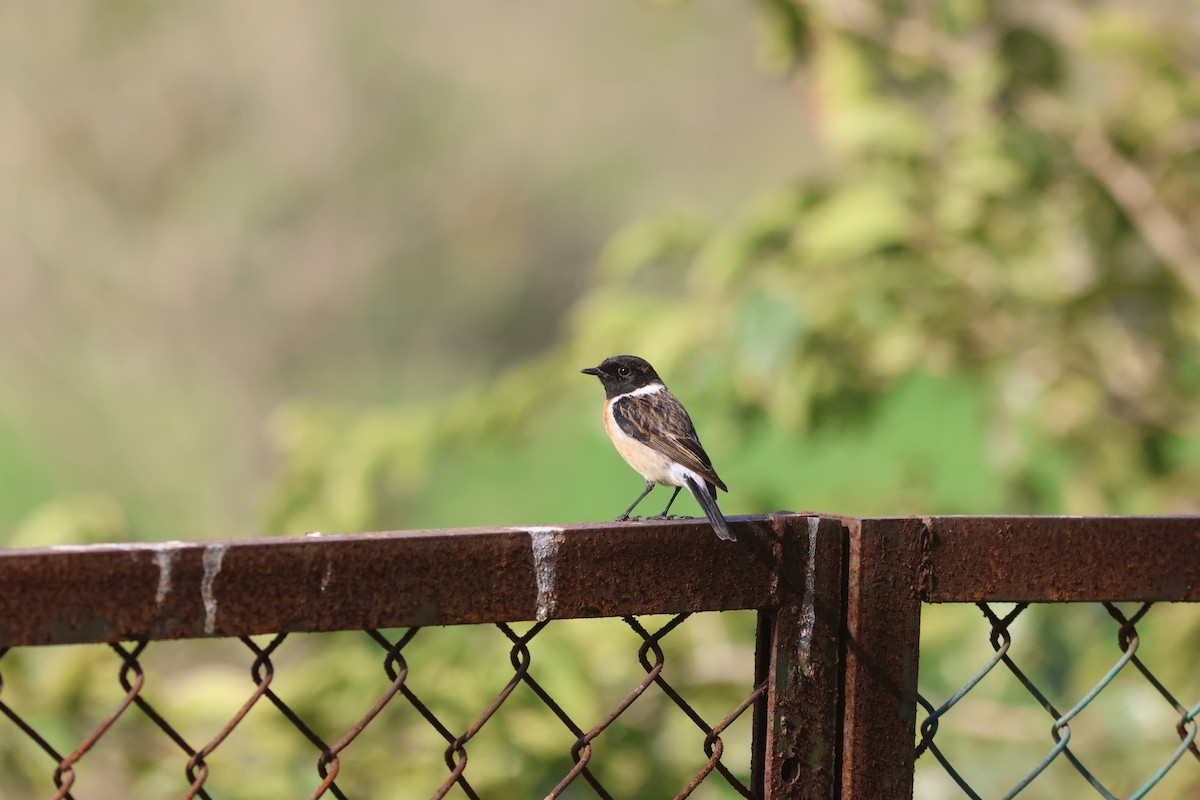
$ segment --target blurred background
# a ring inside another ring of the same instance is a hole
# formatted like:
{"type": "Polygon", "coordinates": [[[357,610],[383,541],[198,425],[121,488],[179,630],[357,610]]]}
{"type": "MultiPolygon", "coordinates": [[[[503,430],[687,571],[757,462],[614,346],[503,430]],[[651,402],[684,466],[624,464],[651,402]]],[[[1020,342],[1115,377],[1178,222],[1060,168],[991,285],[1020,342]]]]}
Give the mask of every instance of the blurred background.
{"type": "MultiPolygon", "coordinates": [[[[513,2],[500,5],[424,0],[395,5],[124,1],[0,5],[0,545],[219,538],[375,529],[573,522],[615,517],[642,487],[603,438],[600,387],[577,370],[626,351],[648,358],[687,405],[731,494],[720,498],[727,514],[810,509],[856,515],[970,513],[1200,513],[1200,10],[1187,0],[1037,5],[980,2],[513,2]]],[[[990,652],[979,612],[929,614],[922,691],[948,696],[983,662],[954,646],[972,635],[990,652]]],[[[1046,673],[1062,677],[1070,655],[1084,690],[1111,665],[1111,652],[1085,643],[1090,632],[1116,638],[1102,611],[1087,624],[1042,623],[1027,631],[1033,660],[1055,643],[1046,673]]],[[[19,653],[5,659],[5,688],[87,708],[87,690],[19,653]]],[[[1168,653],[1200,654],[1197,615],[1159,609],[1168,653]]],[[[700,638],[748,648],[754,625],[712,622],[700,638]]],[[[346,654],[315,649],[300,670],[345,672],[346,654]]],[[[1165,675],[1200,691],[1180,656],[1159,664],[1165,675]]],[[[977,724],[963,734],[990,751],[998,727],[977,724]]],[[[245,671],[217,655],[201,675],[245,671]]],[[[931,778],[920,797],[958,797],[931,778]]],[[[645,756],[632,732],[628,763],[645,756]]]]}

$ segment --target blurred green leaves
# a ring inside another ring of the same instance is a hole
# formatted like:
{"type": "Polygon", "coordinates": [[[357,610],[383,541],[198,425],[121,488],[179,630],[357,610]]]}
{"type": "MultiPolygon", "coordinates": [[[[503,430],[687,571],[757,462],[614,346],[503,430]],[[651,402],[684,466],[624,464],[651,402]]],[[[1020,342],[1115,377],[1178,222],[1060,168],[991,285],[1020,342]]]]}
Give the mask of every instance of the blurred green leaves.
{"type": "MultiPolygon", "coordinates": [[[[582,404],[577,370],[621,351],[649,357],[703,423],[721,470],[764,478],[746,455],[752,430],[767,430],[778,446],[810,453],[828,429],[845,438],[883,426],[926,431],[924,458],[875,453],[874,469],[893,474],[892,491],[857,486],[850,464],[830,473],[848,488],[814,487],[776,470],[766,485],[742,485],[729,502],[755,495],[751,510],[798,503],[853,513],[971,511],[970,497],[992,511],[1148,512],[1196,509],[1188,482],[1200,476],[1197,459],[1155,457],[1163,431],[1187,441],[1200,433],[1194,376],[1199,368],[1197,301],[1175,277],[1182,267],[1142,232],[1138,209],[1108,192],[1111,176],[1096,174],[1097,162],[1079,161],[1072,131],[1096,124],[1147,170],[1200,190],[1200,180],[1160,168],[1178,158],[1178,138],[1190,130],[1192,93],[1162,62],[1112,34],[1109,12],[1070,16],[1067,28],[1016,12],[961,3],[935,18],[904,6],[875,9],[775,2],[759,4],[767,49],[785,49],[826,151],[822,173],[768,187],[724,224],[671,211],[648,216],[615,233],[568,318],[567,333],[530,364],[449,401],[337,418],[295,408],[282,414],[310,436],[285,441],[288,469],[308,476],[283,489],[274,521],[288,530],[288,509],[297,503],[342,523],[405,525],[405,502],[436,518],[420,498],[439,462],[451,460],[469,483],[471,450],[487,451],[496,440],[515,458],[578,465],[597,459],[595,440],[538,436],[549,419],[579,421],[564,410],[582,404]],[[1136,74],[1143,97],[1156,98],[1153,131],[1131,127],[1100,85],[1116,73],[1136,74]],[[957,494],[933,489],[941,464],[958,446],[972,455],[957,494]],[[1078,124],[1024,112],[1049,97],[1078,124]],[[965,415],[956,417],[963,391],[972,398],[965,415]],[[925,421],[952,419],[957,425],[926,428],[925,421]],[[907,400],[914,386],[923,386],[920,404],[907,400]],[[925,491],[904,490],[916,474],[925,491]]],[[[529,515],[539,517],[538,497],[580,492],[569,467],[550,491],[530,494],[529,515]]],[[[1161,19],[1129,10],[1141,30],[1172,39],[1161,19]]],[[[1186,220],[1189,207],[1164,209],[1186,220]]]]}
{"type": "Polygon", "coordinates": [[[39,506],[36,511],[25,518],[11,533],[7,546],[18,547],[89,544],[129,540],[128,521],[124,510],[116,498],[102,493],[80,493],[61,496],[39,506]]]}
{"type": "Polygon", "coordinates": [[[765,70],[780,73],[793,67],[808,54],[808,15],[804,5],[790,0],[757,0],[760,30],[758,61],[765,70]]]}

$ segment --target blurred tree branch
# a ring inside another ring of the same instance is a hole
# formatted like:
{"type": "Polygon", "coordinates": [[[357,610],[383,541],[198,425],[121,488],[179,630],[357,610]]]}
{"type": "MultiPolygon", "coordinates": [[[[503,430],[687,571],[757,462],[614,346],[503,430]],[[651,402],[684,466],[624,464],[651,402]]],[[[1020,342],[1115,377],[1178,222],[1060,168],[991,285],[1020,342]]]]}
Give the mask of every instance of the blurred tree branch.
{"type": "MultiPolygon", "coordinates": [[[[1019,109],[1024,119],[1042,133],[1065,143],[1076,161],[1103,186],[1110,197],[1127,215],[1150,248],[1195,300],[1200,301],[1200,252],[1195,247],[1184,224],[1159,200],[1155,185],[1147,173],[1118,150],[1100,125],[1088,122],[1057,97],[1043,90],[1027,87],[1019,109]]],[[[875,44],[901,56],[935,68],[952,77],[977,57],[979,45],[987,45],[986,51],[995,51],[995,43],[977,39],[960,41],[948,37],[917,16],[907,16],[889,27],[890,19],[875,6],[858,1],[807,0],[811,14],[843,32],[875,44]]]]}
{"type": "Polygon", "coordinates": [[[1098,125],[1078,121],[1058,98],[1044,92],[1032,92],[1020,108],[1026,120],[1047,134],[1066,141],[1077,162],[1102,184],[1115,203],[1121,207],[1149,246],[1196,300],[1200,301],[1200,253],[1193,246],[1185,226],[1158,198],[1155,186],[1145,171],[1121,153],[1098,125]]]}

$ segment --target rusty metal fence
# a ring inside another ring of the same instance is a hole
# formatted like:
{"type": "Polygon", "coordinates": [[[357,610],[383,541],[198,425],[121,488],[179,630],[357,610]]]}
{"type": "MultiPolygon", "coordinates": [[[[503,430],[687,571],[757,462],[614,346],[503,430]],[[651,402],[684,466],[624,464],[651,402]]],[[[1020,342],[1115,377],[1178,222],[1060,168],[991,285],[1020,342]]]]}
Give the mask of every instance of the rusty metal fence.
{"type": "Polygon", "coordinates": [[[115,771],[171,768],[147,797],[282,797],[263,774],[286,769],[255,753],[250,719],[269,718],[284,726],[309,748],[303,781],[311,797],[616,797],[909,798],[977,797],[1195,796],[1200,787],[1200,518],[963,517],[864,519],[783,513],[734,519],[738,544],[721,543],[700,520],[291,537],[239,541],[82,546],[0,552],[0,797],[103,797],[115,771]],[[1078,755],[1072,726],[1132,676],[1137,707],[1151,709],[1172,743],[1132,788],[1112,784],[1102,764],[1078,755]],[[172,670],[196,659],[169,653],[208,642],[245,670],[232,707],[204,730],[184,730],[176,716],[172,670]],[[24,690],[39,655],[56,664],[78,648],[88,652],[79,680],[116,680],[109,705],[67,725],[61,710],[40,708],[24,690]],[[1019,642],[1054,647],[1065,629],[1110,641],[1112,665],[1079,695],[1019,642]],[[554,636],[576,625],[602,625],[640,677],[607,685],[608,664],[571,685],[561,673],[582,674],[554,636]],[[996,770],[995,742],[970,728],[1004,726],[987,698],[1002,675],[1040,714],[1005,770],[996,770]],[[428,653],[464,646],[445,625],[492,631],[488,653],[468,649],[454,657],[501,675],[487,697],[461,698],[442,690],[455,660],[429,660],[428,653]],[[537,773],[524,782],[480,781],[481,751],[502,765],[525,751],[504,748],[534,710],[553,721],[543,764],[508,764],[514,772],[537,773]],[[953,643],[966,659],[947,665],[922,661],[922,627],[931,636],[946,610],[976,614],[975,627],[986,657],[953,643]],[[337,695],[337,674],[356,663],[342,654],[372,652],[371,697],[337,695]],[[293,650],[324,661],[304,679],[323,682],[318,703],[285,686],[293,650]],[[688,633],[711,628],[715,617],[754,645],[722,655],[714,642],[688,633]],[[442,765],[436,783],[424,786],[404,764],[405,757],[442,765]],[[1080,625],[1037,624],[1040,611],[1090,612],[1080,625]],[[152,731],[156,747],[129,754],[127,730],[152,731]],[[634,774],[622,754],[636,751],[655,766],[651,774],[634,774]],[[26,785],[13,778],[17,762],[43,782],[26,785]],[[1164,620],[1143,643],[1143,631],[1157,614],[1164,620]],[[664,731],[659,740],[643,738],[647,727],[664,731]]]}

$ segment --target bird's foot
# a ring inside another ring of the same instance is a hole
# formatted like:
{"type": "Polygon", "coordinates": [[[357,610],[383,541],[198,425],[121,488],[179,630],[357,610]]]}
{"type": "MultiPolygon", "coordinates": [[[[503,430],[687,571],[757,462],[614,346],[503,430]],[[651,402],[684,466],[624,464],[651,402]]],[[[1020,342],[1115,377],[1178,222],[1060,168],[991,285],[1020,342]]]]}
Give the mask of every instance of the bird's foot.
{"type": "Polygon", "coordinates": [[[637,522],[642,520],[642,517],[632,516],[632,517],[628,514],[624,514],[612,520],[615,522],[621,522],[630,521],[637,522]]]}

